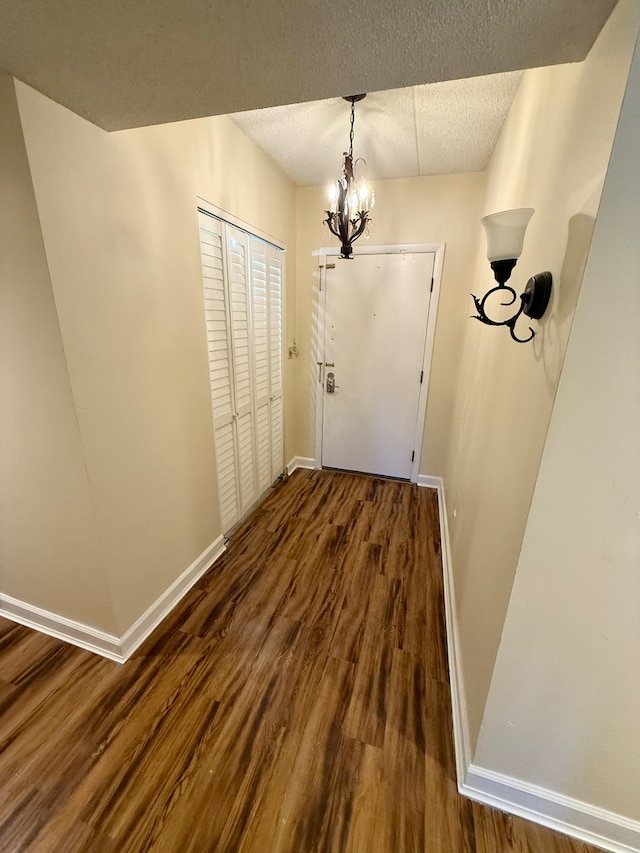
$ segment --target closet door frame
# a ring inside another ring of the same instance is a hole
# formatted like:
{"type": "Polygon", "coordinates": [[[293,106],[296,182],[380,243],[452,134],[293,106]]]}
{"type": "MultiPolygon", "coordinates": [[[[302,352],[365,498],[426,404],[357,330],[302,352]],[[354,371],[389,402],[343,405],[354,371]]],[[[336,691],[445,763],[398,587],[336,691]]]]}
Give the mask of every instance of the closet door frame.
{"type": "Polygon", "coordinates": [[[273,236],[257,228],[211,203],[201,197],[196,197],[197,208],[208,214],[241,230],[252,236],[269,243],[286,254],[286,244],[273,236]]]}
{"type": "MultiPolygon", "coordinates": [[[[245,272],[248,302],[250,367],[252,394],[252,416],[254,475],[256,482],[256,503],[261,499],[274,480],[285,471],[284,452],[282,452],[281,470],[276,472],[273,465],[272,414],[273,399],[270,398],[269,416],[269,451],[272,462],[272,477],[266,489],[261,488],[259,475],[256,384],[254,372],[255,367],[254,334],[253,322],[254,298],[251,253],[251,238],[256,238],[265,244],[265,255],[270,247],[285,255],[286,245],[272,236],[229,214],[198,196],[197,201],[198,212],[208,215],[220,221],[222,232],[222,241],[225,269],[225,277],[229,277],[230,269],[228,262],[227,225],[244,233],[249,254],[247,260],[245,272]]],[[[280,265],[281,288],[280,293],[281,306],[280,321],[281,326],[280,361],[281,395],[278,401],[282,423],[282,450],[284,451],[285,346],[286,314],[286,306],[285,257],[282,257],[280,265]]],[[[235,417],[234,430],[234,441],[238,466],[237,494],[238,508],[238,517],[235,523],[222,532],[226,534],[247,514],[251,507],[246,505],[241,496],[239,461],[239,443],[237,433],[238,423],[235,417]]],[[[267,296],[269,379],[270,397],[271,398],[271,351],[270,342],[271,320],[271,301],[269,283],[270,268],[268,263],[266,273],[267,296]]],[[[229,341],[229,350],[233,348],[231,341],[233,333],[232,309],[229,290],[227,289],[226,301],[227,315],[227,334],[229,341]]],[[[234,401],[234,410],[237,414],[236,387],[232,362],[232,393],[234,401]]]]}

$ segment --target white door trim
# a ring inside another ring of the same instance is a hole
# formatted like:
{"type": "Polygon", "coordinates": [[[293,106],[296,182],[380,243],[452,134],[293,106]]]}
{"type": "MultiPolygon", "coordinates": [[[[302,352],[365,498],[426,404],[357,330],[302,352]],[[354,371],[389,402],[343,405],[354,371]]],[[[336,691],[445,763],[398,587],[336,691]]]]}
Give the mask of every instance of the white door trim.
{"type": "MultiPolygon", "coordinates": [[[[354,255],[417,253],[434,253],[433,287],[428,311],[425,348],[422,369],[424,374],[419,396],[418,412],[414,442],[415,457],[411,469],[411,482],[417,482],[421,459],[425,418],[434,341],[436,320],[439,298],[445,247],[445,243],[422,243],[355,247],[354,255]]],[[[315,453],[314,463],[316,468],[321,468],[322,452],[322,432],[324,401],[324,354],[326,298],[326,263],[328,258],[340,256],[340,249],[336,247],[326,247],[314,250],[313,255],[318,257],[319,266],[314,295],[317,306],[317,333],[315,337],[315,350],[313,354],[316,365],[316,396],[315,400],[316,418],[315,453]]]]}

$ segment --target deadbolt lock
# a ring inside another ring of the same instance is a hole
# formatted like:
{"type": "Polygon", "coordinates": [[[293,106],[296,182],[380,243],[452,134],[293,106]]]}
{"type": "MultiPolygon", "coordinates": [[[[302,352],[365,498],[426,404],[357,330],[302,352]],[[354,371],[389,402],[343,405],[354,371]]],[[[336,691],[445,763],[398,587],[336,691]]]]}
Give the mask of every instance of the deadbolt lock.
{"type": "Polygon", "coordinates": [[[326,393],[334,393],[336,388],[335,381],[335,377],[333,372],[328,372],[326,378],[326,393]]]}

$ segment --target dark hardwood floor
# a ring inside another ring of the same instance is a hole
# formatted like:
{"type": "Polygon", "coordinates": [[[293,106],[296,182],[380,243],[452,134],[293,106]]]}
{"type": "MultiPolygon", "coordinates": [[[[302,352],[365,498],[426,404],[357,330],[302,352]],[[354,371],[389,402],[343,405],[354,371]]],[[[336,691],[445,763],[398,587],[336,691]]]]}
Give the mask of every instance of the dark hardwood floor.
{"type": "Polygon", "coordinates": [[[0,619],[0,851],[137,851],[255,853],[503,853],[596,853],[594,848],[463,799],[456,791],[435,492],[408,484],[339,473],[298,471],[272,494],[234,534],[227,551],[130,661],[121,666],[0,619]]]}

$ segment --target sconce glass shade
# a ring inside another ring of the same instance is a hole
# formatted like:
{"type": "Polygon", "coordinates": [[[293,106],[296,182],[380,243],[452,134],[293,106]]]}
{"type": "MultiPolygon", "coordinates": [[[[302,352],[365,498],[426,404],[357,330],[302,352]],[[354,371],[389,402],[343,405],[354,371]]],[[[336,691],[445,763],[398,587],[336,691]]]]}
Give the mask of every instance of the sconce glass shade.
{"type": "Polygon", "coordinates": [[[520,208],[496,213],[483,217],[481,221],[485,229],[487,238],[487,257],[490,262],[519,258],[522,252],[525,233],[529,222],[535,211],[531,208],[520,208]]]}

